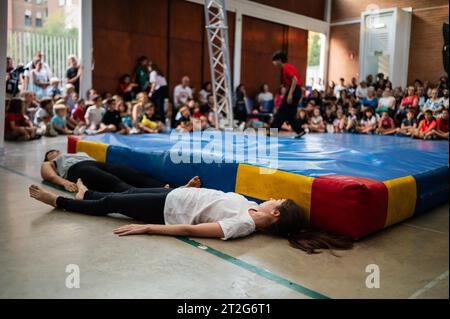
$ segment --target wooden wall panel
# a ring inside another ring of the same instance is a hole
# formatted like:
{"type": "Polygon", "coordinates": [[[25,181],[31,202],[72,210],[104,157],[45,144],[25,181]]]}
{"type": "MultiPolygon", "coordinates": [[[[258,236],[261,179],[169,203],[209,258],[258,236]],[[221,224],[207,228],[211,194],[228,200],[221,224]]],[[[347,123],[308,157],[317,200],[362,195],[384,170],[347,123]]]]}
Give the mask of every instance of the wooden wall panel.
{"type": "Polygon", "coordinates": [[[308,31],[292,27],[287,27],[287,48],[289,63],[293,64],[299,71],[301,79],[305,85],[308,56],[308,31]]]}
{"type": "Polygon", "coordinates": [[[307,16],[321,20],[324,20],[325,6],[326,0],[251,0],[256,2],[277,8],[299,14],[307,16]]]}

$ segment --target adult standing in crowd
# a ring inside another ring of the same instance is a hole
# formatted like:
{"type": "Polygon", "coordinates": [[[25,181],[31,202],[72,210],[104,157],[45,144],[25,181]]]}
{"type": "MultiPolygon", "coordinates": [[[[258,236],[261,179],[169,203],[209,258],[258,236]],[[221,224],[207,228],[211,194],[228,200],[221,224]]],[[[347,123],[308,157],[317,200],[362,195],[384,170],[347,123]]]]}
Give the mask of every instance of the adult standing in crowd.
{"type": "Polygon", "coordinates": [[[163,121],[165,118],[165,114],[164,103],[168,96],[168,85],[167,81],[159,67],[155,63],[151,63],[149,70],[150,72],[150,90],[149,97],[156,107],[156,115],[159,120],[163,121]]]}
{"type": "Polygon", "coordinates": [[[174,90],[174,105],[176,110],[177,110],[182,106],[186,104],[188,100],[193,98],[193,92],[190,86],[190,79],[187,75],[182,78],[181,84],[177,85],[174,90]]]}
{"type": "Polygon", "coordinates": [[[41,51],[37,51],[34,56],[33,60],[28,63],[25,67],[24,78],[23,86],[23,90],[32,90],[30,89],[31,79],[30,81],[31,72],[35,67],[38,62],[42,62],[41,68],[47,75],[49,79],[54,76],[48,64],[43,61],[44,55],[41,51]]]}
{"type": "Polygon", "coordinates": [[[82,71],[81,67],[78,62],[77,58],[73,55],[68,56],[68,61],[69,67],[66,72],[66,82],[67,84],[71,84],[75,87],[75,91],[79,96],[80,90],[80,85],[81,71],[82,71]]]}
{"type": "Polygon", "coordinates": [[[135,80],[138,86],[140,92],[149,92],[149,79],[150,81],[149,74],[149,60],[146,56],[142,56],[137,60],[137,65],[135,69],[135,80]]]}
{"type": "Polygon", "coordinates": [[[294,131],[298,134],[296,138],[301,138],[305,133],[304,129],[301,127],[300,123],[297,119],[297,111],[299,103],[302,97],[302,92],[301,88],[302,84],[298,70],[292,65],[287,63],[287,55],[283,52],[280,51],[273,54],[272,59],[274,66],[281,68],[283,73],[283,84],[287,87],[287,92],[283,100],[283,102],[280,108],[276,114],[272,123],[271,128],[281,129],[281,128],[285,122],[289,123],[294,131]]]}

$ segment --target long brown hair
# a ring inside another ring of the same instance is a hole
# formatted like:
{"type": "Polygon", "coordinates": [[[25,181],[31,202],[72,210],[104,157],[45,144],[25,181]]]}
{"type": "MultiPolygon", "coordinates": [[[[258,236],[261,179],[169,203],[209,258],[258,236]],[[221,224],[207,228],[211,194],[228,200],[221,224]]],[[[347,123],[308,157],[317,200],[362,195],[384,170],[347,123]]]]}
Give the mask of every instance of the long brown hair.
{"type": "Polygon", "coordinates": [[[286,200],[278,208],[280,215],[278,221],[265,230],[270,234],[288,239],[291,246],[301,250],[309,254],[314,254],[321,253],[321,250],[329,250],[335,256],[334,250],[350,250],[353,246],[353,241],[348,237],[335,234],[331,232],[314,230],[309,227],[302,216],[300,207],[293,200],[286,200]]]}

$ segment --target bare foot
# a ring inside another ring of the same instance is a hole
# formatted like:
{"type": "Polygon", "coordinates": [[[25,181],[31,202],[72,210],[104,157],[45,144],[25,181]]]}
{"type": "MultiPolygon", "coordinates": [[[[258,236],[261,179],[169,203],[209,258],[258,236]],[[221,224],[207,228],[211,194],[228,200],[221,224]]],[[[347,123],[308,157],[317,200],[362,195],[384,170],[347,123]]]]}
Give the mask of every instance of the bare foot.
{"type": "Polygon", "coordinates": [[[29,193],[31,197],[39,201],[56,208],[56,201],[58,197],[57,195],[46,190],[37,185],[33,185],[29,187],[29,193]]]}
{"type": "Polygon", "coordinates": [[[185,187],[188,188],[201,188],[201,181],[200,177],[196,176],[197,177],[192,178],[185,187]]]}
{"type": "Polygon", "coordinates": [[[84,200],[85,193],[89,190],[88,189],[83,183],[81,179],[78,179],[77,184],[78,191],[75,196],[75,199],[78,200],[84,200]]]}
{"type": "Polygon", "coordinates": [[[169,189],[171,188],[170,185],[171,184],[166,184],[164,187],[164,188],[169,189]]]}

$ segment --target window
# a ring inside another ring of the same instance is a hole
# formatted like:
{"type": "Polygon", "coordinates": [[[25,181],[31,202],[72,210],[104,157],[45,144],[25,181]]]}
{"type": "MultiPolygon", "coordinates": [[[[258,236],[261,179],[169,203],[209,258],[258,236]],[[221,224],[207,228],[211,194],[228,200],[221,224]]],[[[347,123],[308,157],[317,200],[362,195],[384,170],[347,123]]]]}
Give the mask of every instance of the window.
{"type": "Polygon", "coordinates": [[[42,27],[43,25],[42,13],[41,12],[37,12],[36,15],[36,27],[42,27]]]}
{"type": "Polygon", "coordinates": [[[42,4],[42,0],[36,0],[36,4],[38,5],[42,4]]]}
{"type": "Polygon", "coordinates": [[[65,0],[58,0],[59,7],[60,6],[65,6],[66,2],[65,0]]]}
{"type": "Polygon", "coordinates": [[[32,26],[33,22],[32,24],[32,14],[30,10],[25,10],[25,25],[28,26],[32,26]]]}

